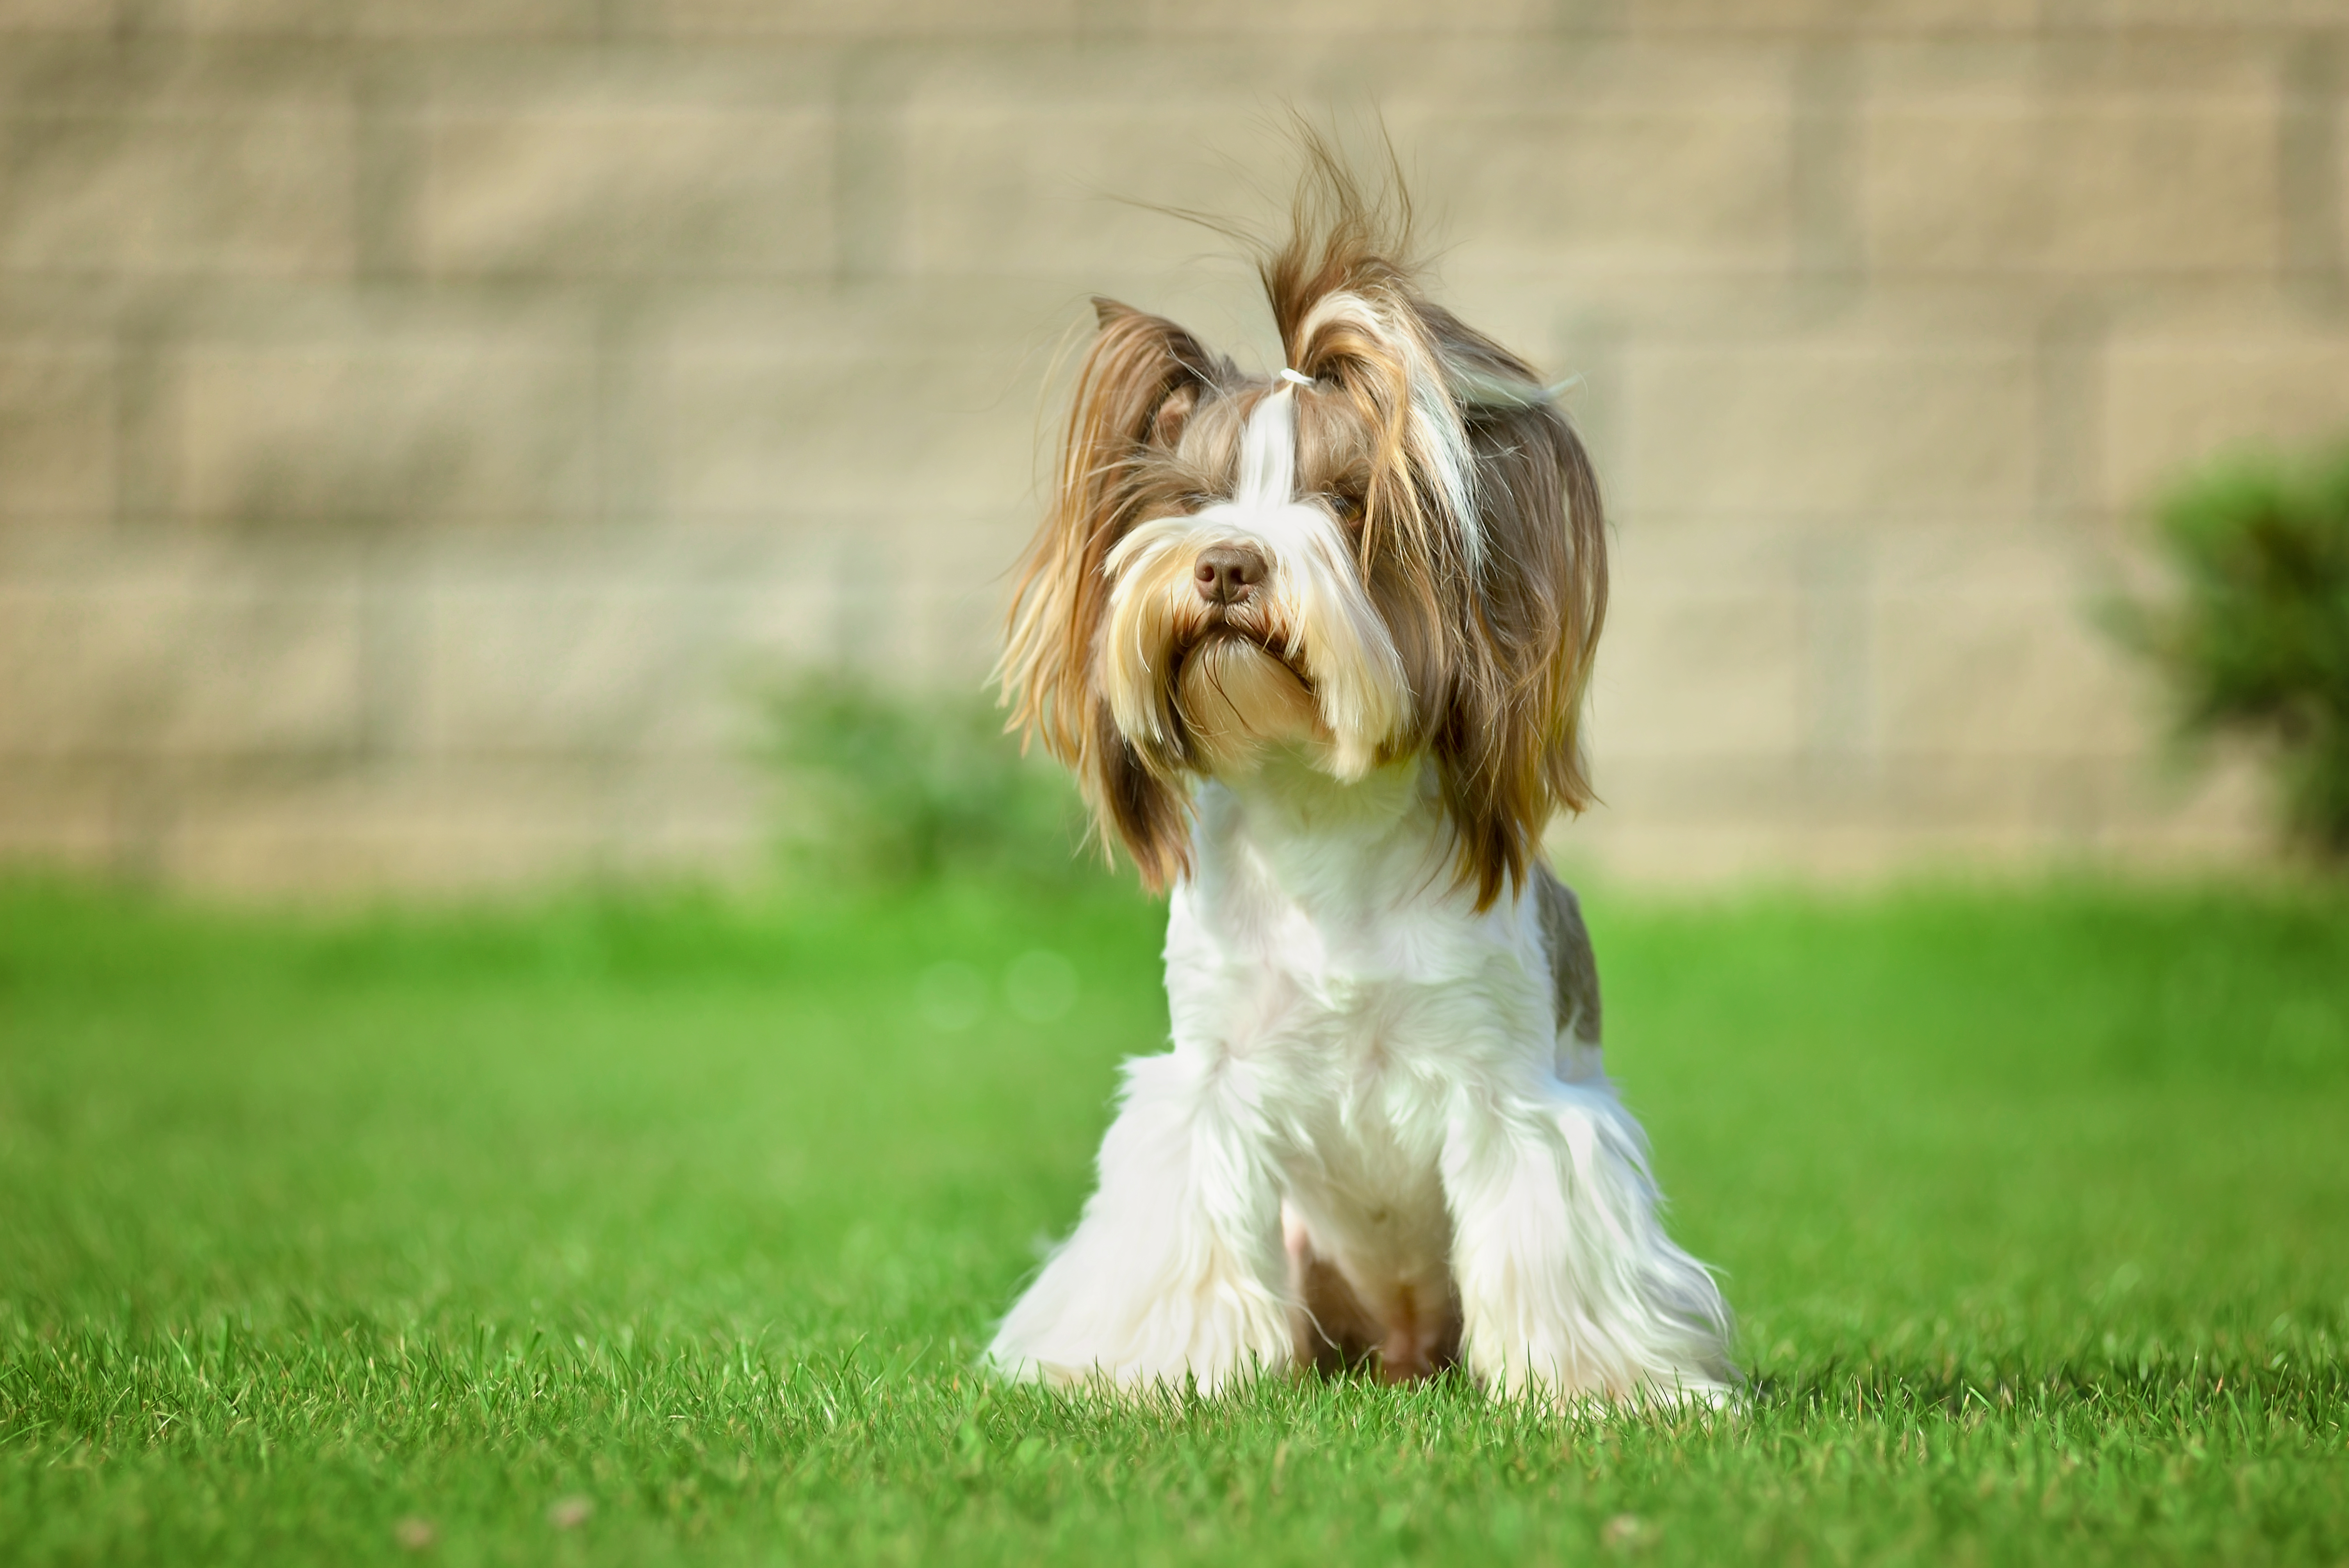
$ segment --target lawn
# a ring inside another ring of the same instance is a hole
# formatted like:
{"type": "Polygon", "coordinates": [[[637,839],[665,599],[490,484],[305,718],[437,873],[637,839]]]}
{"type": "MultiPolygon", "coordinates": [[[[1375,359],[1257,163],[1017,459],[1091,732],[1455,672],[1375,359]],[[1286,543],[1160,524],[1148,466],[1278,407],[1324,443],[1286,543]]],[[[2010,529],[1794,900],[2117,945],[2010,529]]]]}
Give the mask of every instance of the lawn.
{"type": "Polygon", "coordinates": [[[1156,911],[1112,891],[1059,897],[957,888],[823,910],[677,895],[577,896],[504,912],[242,914],[67,886],[0,889],[0,1556],[9,1563],[1349,1562],[2314,1562],[2349,1556],[2349,899],[2304,890],[2053,888],[1659,903],[1601,891],[1588,902],[1609,991],[1609,1061],[1651,1131],[1679,1236],[1724,1270],[1753,1397],[1722,1416],[1561,1418],[1487,1404],[1470,1386],[1279,1381],[1226,1400],[1133,1409],[988,1384],[970,1362],[1045,1239],[1074,1219],[1120,1057],[1157,1048],[1156,911]]]}

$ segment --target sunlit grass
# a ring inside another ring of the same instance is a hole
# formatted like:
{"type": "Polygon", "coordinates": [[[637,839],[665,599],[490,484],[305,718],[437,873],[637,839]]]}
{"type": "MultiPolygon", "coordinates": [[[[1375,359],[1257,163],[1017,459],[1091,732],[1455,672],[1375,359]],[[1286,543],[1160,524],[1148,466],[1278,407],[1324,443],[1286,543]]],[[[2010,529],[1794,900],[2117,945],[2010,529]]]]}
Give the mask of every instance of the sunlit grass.
{"type": "Polygon", "coordinates": [[[1593,897],[1616,1072],[1651,1130],[1679,1235],[1724,1269],[1754,1392],[1730,1415],[1564,1419],[1491,1405],[1456,1380],[1410,1390],[1315,1381],[1138,1410],[988,1386],[969,1361],[1045,1239],[1074,1219],[1120,1056],[1154,1048],[1164,1026],[1149,905],[957,889],[829,910],[577,897],[529,911],[313,920],[232,916],[63,888],[0,892],[0,1557],[11,1562],[873,1560],[914,1562],[1801,1561],[2344,1561],[2349,1550],[2349,902],[2308,892],[2048,890],[1670,907],[1593,897]],[[1075,964],[1078,998],[1018,992],[1005,977],[1038,949],[1075,964]]]}

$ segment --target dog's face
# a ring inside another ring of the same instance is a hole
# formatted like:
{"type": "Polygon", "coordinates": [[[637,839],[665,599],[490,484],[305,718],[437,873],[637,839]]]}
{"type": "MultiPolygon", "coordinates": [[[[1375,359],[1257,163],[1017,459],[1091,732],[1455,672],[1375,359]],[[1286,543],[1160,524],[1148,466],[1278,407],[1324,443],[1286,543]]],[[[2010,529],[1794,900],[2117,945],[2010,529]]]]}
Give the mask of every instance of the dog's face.
{"type": "Polygon", "coordinates": [[[1242,768],[1263,744],[1299,742],[1334,776],[1350,782],[1409,743],[1413,690],[1393,634],[1371,592],[1362,544],[1372,457],[1361,419],[1338,397],[1282,382],[1247,386],[1177,414],[1179,432],[1162,408],[1160,428],[1170,439],[1153,464],[1164,500],[1145,506],[1102,561],[1108,588],[1094,676],[1121,737],[1164,769],[1242,768]]]}
{"type": "Polygon", "coordinates": [[[1354,782],[1381,763],[1425,753],[1434,760],[1464,879],[1486,903],[1523,873],[1551,810],[1589,801],[1577,737],[1582,696],[1604,607],[1607,577],[1598,488],[1580,443],[1527,366],[1420,296],[1358,206],[1343,201],[1333,217],[1268,260],[1263,271],[1289,366],[1278,377],[1245,377],[1173,323],[1103,300],[1070,418],[1054,503],[1030,554],[1013,614],[1002,676],[1015,718],[1076,770],[1104,833],[1125,845],[1154,888],[1186,869],[1189,782],[1245,769],[1266,745],[1295,745],[1336,780],[1354,782]]]}

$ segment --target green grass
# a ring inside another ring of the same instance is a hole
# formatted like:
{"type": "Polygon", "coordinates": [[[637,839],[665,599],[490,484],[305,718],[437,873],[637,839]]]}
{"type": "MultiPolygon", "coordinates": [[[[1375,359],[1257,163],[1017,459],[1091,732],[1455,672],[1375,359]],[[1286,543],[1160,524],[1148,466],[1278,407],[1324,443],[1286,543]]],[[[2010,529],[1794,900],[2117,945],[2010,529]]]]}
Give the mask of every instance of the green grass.
{"type": "Polygon", "coordinates": [[[1681,1238],[1724,1268],[1755,1392],[1732,1415],[1564,1419],[1485,1404],[1470,1387],[1281,1382],[1226,1400],[1134,1410],[987,1385],[969,1361],[1046,1237],[1073,1220],[1119,1057],[1157,1046],[1156,912],[1114,893],[1071,901],[955,890],[830,911],[581,897],[510,913],[238,916],[67,887],[0,890],[0,1558],[11,1563],[1254,1562],[2314,1562],[2349,1561],[2349,904],[2313,892],[2059,889],[1667,906],[1592,898],[1617,1073],[1651,1131],[1681,1238]],[[997,999],[965,1030],[926,1023],[916,977],[943,959],[994,975],[1038,946],[1074,959],[1084,988],[1066,1017],[1023,1025],[997,999]]]}

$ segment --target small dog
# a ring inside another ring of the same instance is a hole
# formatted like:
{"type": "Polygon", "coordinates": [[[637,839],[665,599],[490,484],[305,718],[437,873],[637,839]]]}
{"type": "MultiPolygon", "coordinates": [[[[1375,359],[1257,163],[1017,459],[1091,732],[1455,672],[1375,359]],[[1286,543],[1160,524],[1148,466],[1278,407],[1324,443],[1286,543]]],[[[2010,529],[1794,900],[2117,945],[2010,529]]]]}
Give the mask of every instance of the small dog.
{"type": "Polygon", "coordinates": [[[1132,1063],[1081,1222],[1002,1322],[988,1360],[1009,1377],[1216,1389],[1278,1368],[1368,1367],[1387,1380],[1425,1377],[1458,1361],[1493,1394],[1578,1400],[1721,1399],[1733,1387],[1726,1309],[1710,1273],[1664,1234],[1640,1132],[1601,1070],[1597,972],[1576,898],[1545,866],[1539,838],[1553,810],[1591,801],[1578,733],[1608,582],[1599,489],[1581,442],[1528,365],[1423,296],[1407,260],[1408,201],[1371,201],[1336,159],[1313,146],[1289,240],[1260,266],[1288,365],[1275,377],[1247,377],[1172,322],[1105,300],[1077,384],[1051,507],[1024,565],[1000,674],[1012,723],[1074,769],[1100,828],[1171,901],[1165,957],[1174,1048],[1132,1063]]]}

